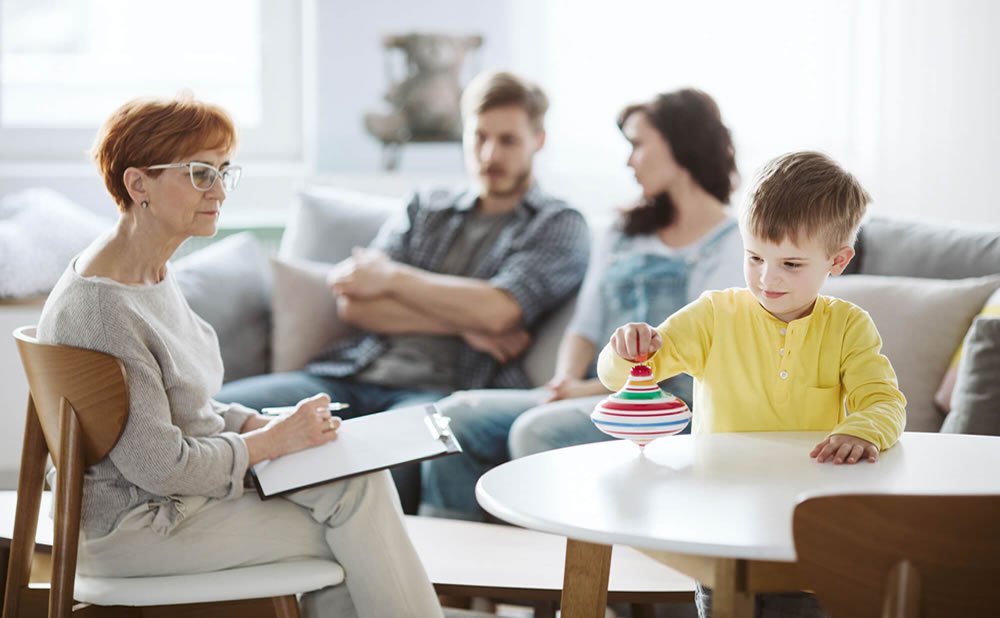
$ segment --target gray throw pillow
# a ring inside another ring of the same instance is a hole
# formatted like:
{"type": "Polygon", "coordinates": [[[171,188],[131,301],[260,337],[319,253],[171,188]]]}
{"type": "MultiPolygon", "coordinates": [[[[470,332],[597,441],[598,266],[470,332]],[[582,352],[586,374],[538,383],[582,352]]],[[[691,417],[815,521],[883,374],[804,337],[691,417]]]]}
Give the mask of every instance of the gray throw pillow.
{"type": "Polygon", "coordinates": [[[336,263],[350,256],[353,247],[368,245],[389,215],[400,210],[402,206],[401,200],[329,187],[312,186],[299,192],[297,203],[293,205],[278,255],[283,258],[300,259],[329,263],[336,263]]]}
{"type": "Polygon", "coordinates": [[[178,260],[173,265],[175,277],[192,310],[213,327],[218,337],[225,371],[224,378],[227,382],[244,377],[267,373],[270,369],[270,281],[268,264],[258,242],[250,232],[243,232],[223,239],[178,260]]]}
{"type": "Polygon", "coordinates": [[[941,432],[1000,436],[1000,317],[980,317],[975,320],[966,339],[952,402],[953,406],[942,427],[941,432]]]}

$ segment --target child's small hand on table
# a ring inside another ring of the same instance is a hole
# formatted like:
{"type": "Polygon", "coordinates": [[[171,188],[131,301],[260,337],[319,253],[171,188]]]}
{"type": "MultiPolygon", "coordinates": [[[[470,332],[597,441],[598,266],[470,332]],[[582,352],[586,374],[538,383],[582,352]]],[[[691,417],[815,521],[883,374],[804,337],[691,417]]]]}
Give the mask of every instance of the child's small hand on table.
{"type": "Polygon", "coordinates": [[[616,329],[611,338],[610,343],[615,352],[623,359],[633,362],[642,362],[662,347],[663,343],[659,332],[651,325],[644,323],[629,323],[616,329]]]}
{"type": "Polygon", "coordinates": [[[872,463],[877,461],[879,453],[878,446],[866,440],[845,434],[832,434],[816,445],[810,453],[811,457],[815,458],[820,464],[832,459],[835,464],[853,464],[865,459],[872,463]]]}

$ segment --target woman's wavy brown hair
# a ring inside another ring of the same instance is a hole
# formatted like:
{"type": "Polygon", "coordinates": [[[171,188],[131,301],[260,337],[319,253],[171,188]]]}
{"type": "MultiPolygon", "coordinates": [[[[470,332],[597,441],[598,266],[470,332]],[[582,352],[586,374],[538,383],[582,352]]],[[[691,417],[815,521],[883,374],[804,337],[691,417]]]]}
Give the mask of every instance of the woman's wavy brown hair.
{"type": "MultiPolygon", "coordinates": [[[[667,142],[677,163],[688,170],[694,180],[707,192],[723,203],[728,203],[738,178],[734,147],[729,129],[723,124],[718,106],[708,94],[696,89],[688,88],[656,96],[651,102],[627,106],[619,115],[618,125],[621,130],[626,120],[634,113],[643,113],[651,124],[667,142]]],[[[624,234],[629,235],[646,234],[669,225],[675,220],[675,206],[666,192],[645,200],[624,211],[624,234]]]]}

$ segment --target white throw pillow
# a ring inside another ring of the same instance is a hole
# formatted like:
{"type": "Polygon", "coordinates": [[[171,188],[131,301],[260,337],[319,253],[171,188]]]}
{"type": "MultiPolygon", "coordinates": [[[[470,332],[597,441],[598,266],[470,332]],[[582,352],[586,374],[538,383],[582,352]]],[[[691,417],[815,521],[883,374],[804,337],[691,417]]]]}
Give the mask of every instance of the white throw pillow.
{"type": "Polygon", "coordinates": [[[908,400],[906,429],[910,431],[938,431],[944,419],[934,403],[934,394],[948,367],[957,345],[962,341],[974,318],[992,292],[1000,286],[1000,276],[952,280],[866,275],[850,275],[831,278],[824,287],[822,293],[849,301],[866,310],[871,316],[883,339],[883,351],[895,369],[901,390],[908,400]]]}
{"type": "Polygon", "coordinates": [[[81,251],[100,234],[112,226],[112,221],[98,216],[55,191],[44,188],[33,188],[0,198],[0,297],[25,297],[49,292],[64,271],[70,259],[81,251]]]}

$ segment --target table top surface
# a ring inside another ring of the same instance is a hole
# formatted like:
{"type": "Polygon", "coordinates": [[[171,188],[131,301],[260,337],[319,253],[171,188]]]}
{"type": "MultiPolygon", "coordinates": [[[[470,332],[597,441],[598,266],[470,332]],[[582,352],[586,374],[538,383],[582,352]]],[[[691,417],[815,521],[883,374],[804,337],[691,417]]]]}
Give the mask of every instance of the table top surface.
{"type": "Polygon", "coordinates": [[[880,455],[879,462],[850,465],[819,464],[808,456],[811,449],[826,434],[814,432],[761,432],[673,436],[653,441],[641,455],[638,447],[627,441],[602,442],[561,449],[514,460],[491,470],[480,479],[475,492],[481,505],[496,517],[524,527],[596,543],[628,545],[641,548],[716,557],[784,561],[795,561],[791,524],[795,504],[805,496],[836,493],[945,494],[1000,494],[1000,437],[929,433],[905,433],[898,444],[880,455]]]}

